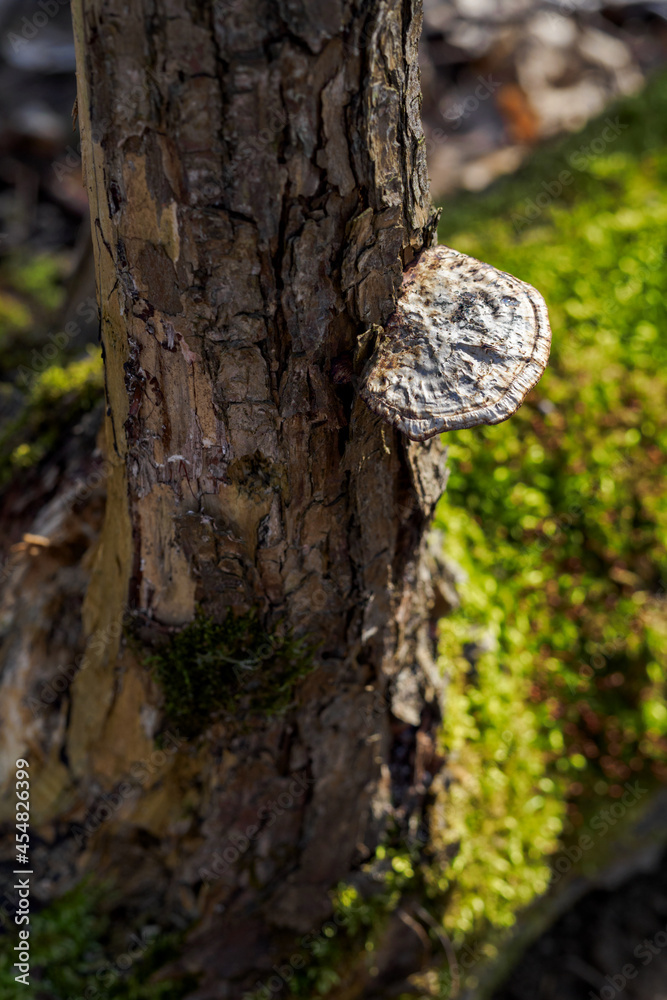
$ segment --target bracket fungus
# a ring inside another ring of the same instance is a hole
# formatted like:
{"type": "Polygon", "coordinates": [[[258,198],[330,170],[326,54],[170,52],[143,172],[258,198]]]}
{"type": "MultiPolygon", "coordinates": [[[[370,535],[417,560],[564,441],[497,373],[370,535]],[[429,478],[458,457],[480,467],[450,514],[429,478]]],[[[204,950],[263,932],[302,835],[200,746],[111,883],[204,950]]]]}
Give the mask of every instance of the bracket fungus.
{"type": "Polygon", "coordinates": [[[384,326],[384,337],[362,373],[360,394],[370,408],[412,439],[421,442],[443,431],[501,422],[514,414],[543,373],[549,357],[551,334],[546,305],[541,295],[531,286],[509,274],[445,246],[435,246],[419,253],[404,272],[402,292],[395,311],[384,326]]]}

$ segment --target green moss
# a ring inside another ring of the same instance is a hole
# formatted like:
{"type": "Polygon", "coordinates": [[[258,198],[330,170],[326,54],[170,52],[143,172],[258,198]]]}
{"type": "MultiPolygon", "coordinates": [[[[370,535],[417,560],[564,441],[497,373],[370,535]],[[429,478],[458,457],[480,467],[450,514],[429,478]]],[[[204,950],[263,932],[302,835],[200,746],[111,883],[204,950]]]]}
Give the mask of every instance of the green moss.
{"type": "Polygon", "coordinates": [[[26,304],[10,292],[0,291],[0,342],[3,346],[8,336],[15,334],[23,334],[29,329],[32,319],[32,315],[26,304]]]}
{"type": "Polygon", "coordinates": [[[390,910],[386,907],[386,894],[364,898],[356,888],[350,885],[341,885],[333,895],[333,912],[336,918],[325,923],[316,934],[310,935],[302,949],[306,964],[303,969],[298,969],[288,985],[290,995],[307,1000],[314,997],[324,997],[343,982],[345,978],[353,974],[360,961],[371,963],[371,956],[390,910]]]}
{"type": "Polygon", "coordinates": [[[443,892],[450,890],[442,922],[457,944],[474,934],[513,924],[516,912],[546,889],[551,875],[546,856],[556,848],[563,823],[563,784],[548,776],[543,719],[531,701],[533,659],[526,647],[523,625],[530,635],[530,624],[517,621],[510,593],[508,605],[500,597],[493,561],[482,558],[487,543],[479,523],[452,503],[438,514],[446,528],[446,551],[464,576],[459,585],[462,608],[441,622],[440,658],[449,680],[442,739],[447,761],[448,787],[441,786],[433,820],[433,844],[438,856],[427,877],[443,892]]]}
{"type": "Polygon", "coordinates": [[[170,719],[189,735],[201,732],[215,715],[244,713],[270,715],[284,710],[291,704],[295,683],[313,668],[313,649],[304,638],[294,638],[288,631],[269,634],[260,626],[255,611],[237,616],[230,610],[222,622],[216,622],[199,611],[194,621],[177,633],[165,648],[147,658],[165,695],[165,709],[170,719]]]}
{"type": "Polygon", "coordinates": [[[549,873],[544,857],[577,835],[595,812],[616,802],[629,780],[649,785],[667,774],[667,612],[663,596],[667,579],[667,504],[663,482],[667,458],[667,267],[667,77],[662,77],[579,134],[538,154],[525,168],[483,196],[463,196],[444,210],[440,240],[522,278],[538,287],[548,302],[554,337],[550,364],[540,384],[516,415],[503,424],[446,434],[452,474],[437,513],[447,558],[461,568],[461,607],[441,622],[441,660],[449,682],[443,736],[450,787],[441,794],[436,841],[441,856],[429,877],[450,894],[444,922],[454,936],[486,934],[490,927],[507,927],[531,896],[544,890],[549,873]],[[596,138],[606,136],[600,156],[585,152],[596,138]],[[532,209],[548,190],[553,194],[545,209],[532,209]],[[569,171],[568,184],[556,184],[562,170],[569,171]]]}
{"type": "MultiPolygon", "coordinates": [[[[332,917],[319,928],[295,941],[284,962],[275,964],[288,972],[283,976],[287,995],[309,1000],[326,996],[339,986],[344,990],[345,982],[358,982],[359,978],[372,977],[376,951],[389,918],[406,894],[420,882],[414,852],[381,846],[371,862],[363,866],[362,875],[364,891],[355,885],[342,883],[332,893],[332,917]]],[[[259,988],[244,995],[244,1000],[265,1000],[265,984],[261,980],[259,988]]]]}
{"type": "Polygon", "coordinates": [[[3,267],[3,280],[21,294],[30,298],[43,308],[51,311],[61,307],[64,297],[63,276],[66,266],[64,259],[56,254],[40,254],[32,257],[18,255],[7,260],[3,267]]]}
{"type": "Polygon", "coordinates": [[[4,484],[17,470],[36,464],[53,449],[65,430],[93,408],[102,398],[104,380],[102,362],[99,352],[91,348],[87,357],[62,366],[55,365],[35,376],[20,412],[0,434],[0,485],[4,484]]]}
{"type": "MultiPolygon", "coordinates": [[[[89,1000],[178,1000],[192,990],[196,984],[191,977],[186,980],[152,981],[153,974],[173,958],[181,945],[182,933],[159,933],[156,927],[133,928],[123,921],[120,934],[104,904],[109,892],[103,887],[85,882],[39,912],[32,911],[29,924],[30,970],[30,995],[42,1000],[71,1000],[84,996],[89,1000]]],[[[0,939],[0,1000],[14,1000],[22,986],[14,980],[19,971],[13,966],[16,959],[17,927],[9,922],[6,933],[0,939]]]]}
{"type": "Polygon", "coordinates": [[[44,333],[64,299],[64,290],[62,279],[65,267],[63,257],[48,254],[31,257],[17,255],[4,259],[0,265],[0,372],[9,372],[23,364],[30,365],[31,349],[38,349],[44,342],[44,333]]]}
{"type": "MultiPolygon", "coordinates": [[[[65,331],[53,332],[59,321],[65,292],[62,279],[66,268],[66,259],[58,255],[40,255],[33,257],[15,255],[0,262],[0,407],[3,427],[0,433],[0,487],[6,484],[14,474],[35,465],[60,443],[73,424],[102,399],[103,389],[102,363],[91,345],[88,357],[72,361],[73,351],[79,351],[70,334],[65,331]]],[[[84,312],[90,307],[83,303],[84,312]]]]}

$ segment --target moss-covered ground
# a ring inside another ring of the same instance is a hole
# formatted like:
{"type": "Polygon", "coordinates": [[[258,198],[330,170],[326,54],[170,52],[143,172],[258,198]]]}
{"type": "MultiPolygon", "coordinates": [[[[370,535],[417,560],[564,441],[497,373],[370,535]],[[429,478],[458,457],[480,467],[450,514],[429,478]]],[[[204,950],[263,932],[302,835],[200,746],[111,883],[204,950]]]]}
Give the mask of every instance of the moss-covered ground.
{"type": "Polygon", "coordinates": [[[2,921],[9,932],[0,936],[0,1000],[14,1000],[24,992],[35,1000],[157,1000],[179,1000],[197,984],[193,978],[177,980],[156,976],[154,982],[153,974],[172,958],[180,945],[182,935],[179,931],[166,932],[147,919],[144,925],[131,925],[114,913],[109,904],[114,892],[108,887],[85,882],[41,910],[34,903],[29,926],[30,975],[28,987],[14,979],[23,971],[14,967],[17,957],[14,947],[19,939],[7,905],[4,911],[10,914],[2,921]]]}
{"type": "Polygon", "coordinates": [[[450,893],[444,923],[456,940],[513,922],[517,908],[545,889],[552,875],[547,854],[564,870],[567,848],[588,836],[583,861],[592,863],[615,821],[640,809],[646,795],[630,801],[626,786],[649,789],[667,776],[667,707],[664,694],[667,663],[667,490],[667,78],[662,77],[569,140],[540,151],[523,169],[482,196],[465,196],[443,209],[439,240],[535,284],[547,301],[554,333],[549,368],[520,411],[504,424],[447,434],[452,475],[437,512],[447,558],[459,568],[461,607],[441,622],[441,664],[450,681],[443,735],[451,777],[438,838],[455,856],[431,877],[450,893]]]}

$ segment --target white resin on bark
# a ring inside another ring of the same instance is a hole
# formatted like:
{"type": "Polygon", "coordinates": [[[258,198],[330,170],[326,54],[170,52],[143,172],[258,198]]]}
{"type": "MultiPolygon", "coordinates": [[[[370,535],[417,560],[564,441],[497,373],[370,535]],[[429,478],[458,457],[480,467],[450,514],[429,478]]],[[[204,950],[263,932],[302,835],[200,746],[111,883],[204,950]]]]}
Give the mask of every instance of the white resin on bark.
{"type": "Polygon", "coordinates": [[[404,271],[403,288],[396,310],[384,327],[384,338],[363,372],[361,394],[370,408],[415,441],[423,441],[442,431],[500,422],[513,415],[543,374],[549,357],[551,334],[546,305],[541,295],[531,285],[495,268],[442,245],[422,251],[404,271]]]}

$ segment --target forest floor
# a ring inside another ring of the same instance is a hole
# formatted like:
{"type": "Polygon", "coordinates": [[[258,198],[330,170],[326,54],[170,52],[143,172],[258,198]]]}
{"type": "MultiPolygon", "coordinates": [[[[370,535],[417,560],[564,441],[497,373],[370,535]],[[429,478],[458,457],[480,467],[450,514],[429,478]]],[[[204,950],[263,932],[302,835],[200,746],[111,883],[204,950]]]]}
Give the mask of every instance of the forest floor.
{"type": "MultiPolygon", "coordinates": [[[[536,285],[548,301],[554,343],[547,373],[516,416],[504,424],[447,434],[451,477],[437,514],[446,556],[457,569],[460,606],[441,621],[443,662],[454,665],[445,721],[444,748],[463,773],[483,775],[476,783],[462,781],[454,799],[461,813],[456,835],[463,845],[452,865],[460,885],[457,924],[504,923],[503,894],[493,875],[504,881],[508,909],[521,893],[521,885],[539,879],[526,842],[563,822],[551,863],[554,898],[571,881],[589,876],[591,891],[531,951],[519,966],[523,979],[514,979],[496,999],[587,997],[593,981],[602,990],[616,965],[599,961],[604,935],[640,944],[649,927],[661,934],[665,927],[664,856],[648,852],[651,875],[633,875],[613,890],[595,889],[596,873],[615,859],[617,824],[636,823],[650,794],[632,801],[627,788],[660,789],[667,778],[667,601],[667,501],[663,482],[667,461],[667,268],[667,77],[655,77],[639,97],[626,99],[574,136],[541,149],[521,170],[479,196],[462,196],[444,209],[439,239],[536,285]],[[527,777],[539,752],[547,760],[537,796],[527,777]],[[524,844],[507,870],[518,819],[525,832],[524,844]],[[637,901],[651,881],[655,888],[639,906],[637,901]],[[591,925],[590,933],[576,932],[582,920],[591,925]],[[614,914],[624,914],[613,936],[614,914]]],[[[664,957],[626,986],[626,995],[656,1000],[654,976],[664,957]]],[[[469,996],[478,998],[472,978],[469,996]]]]}

